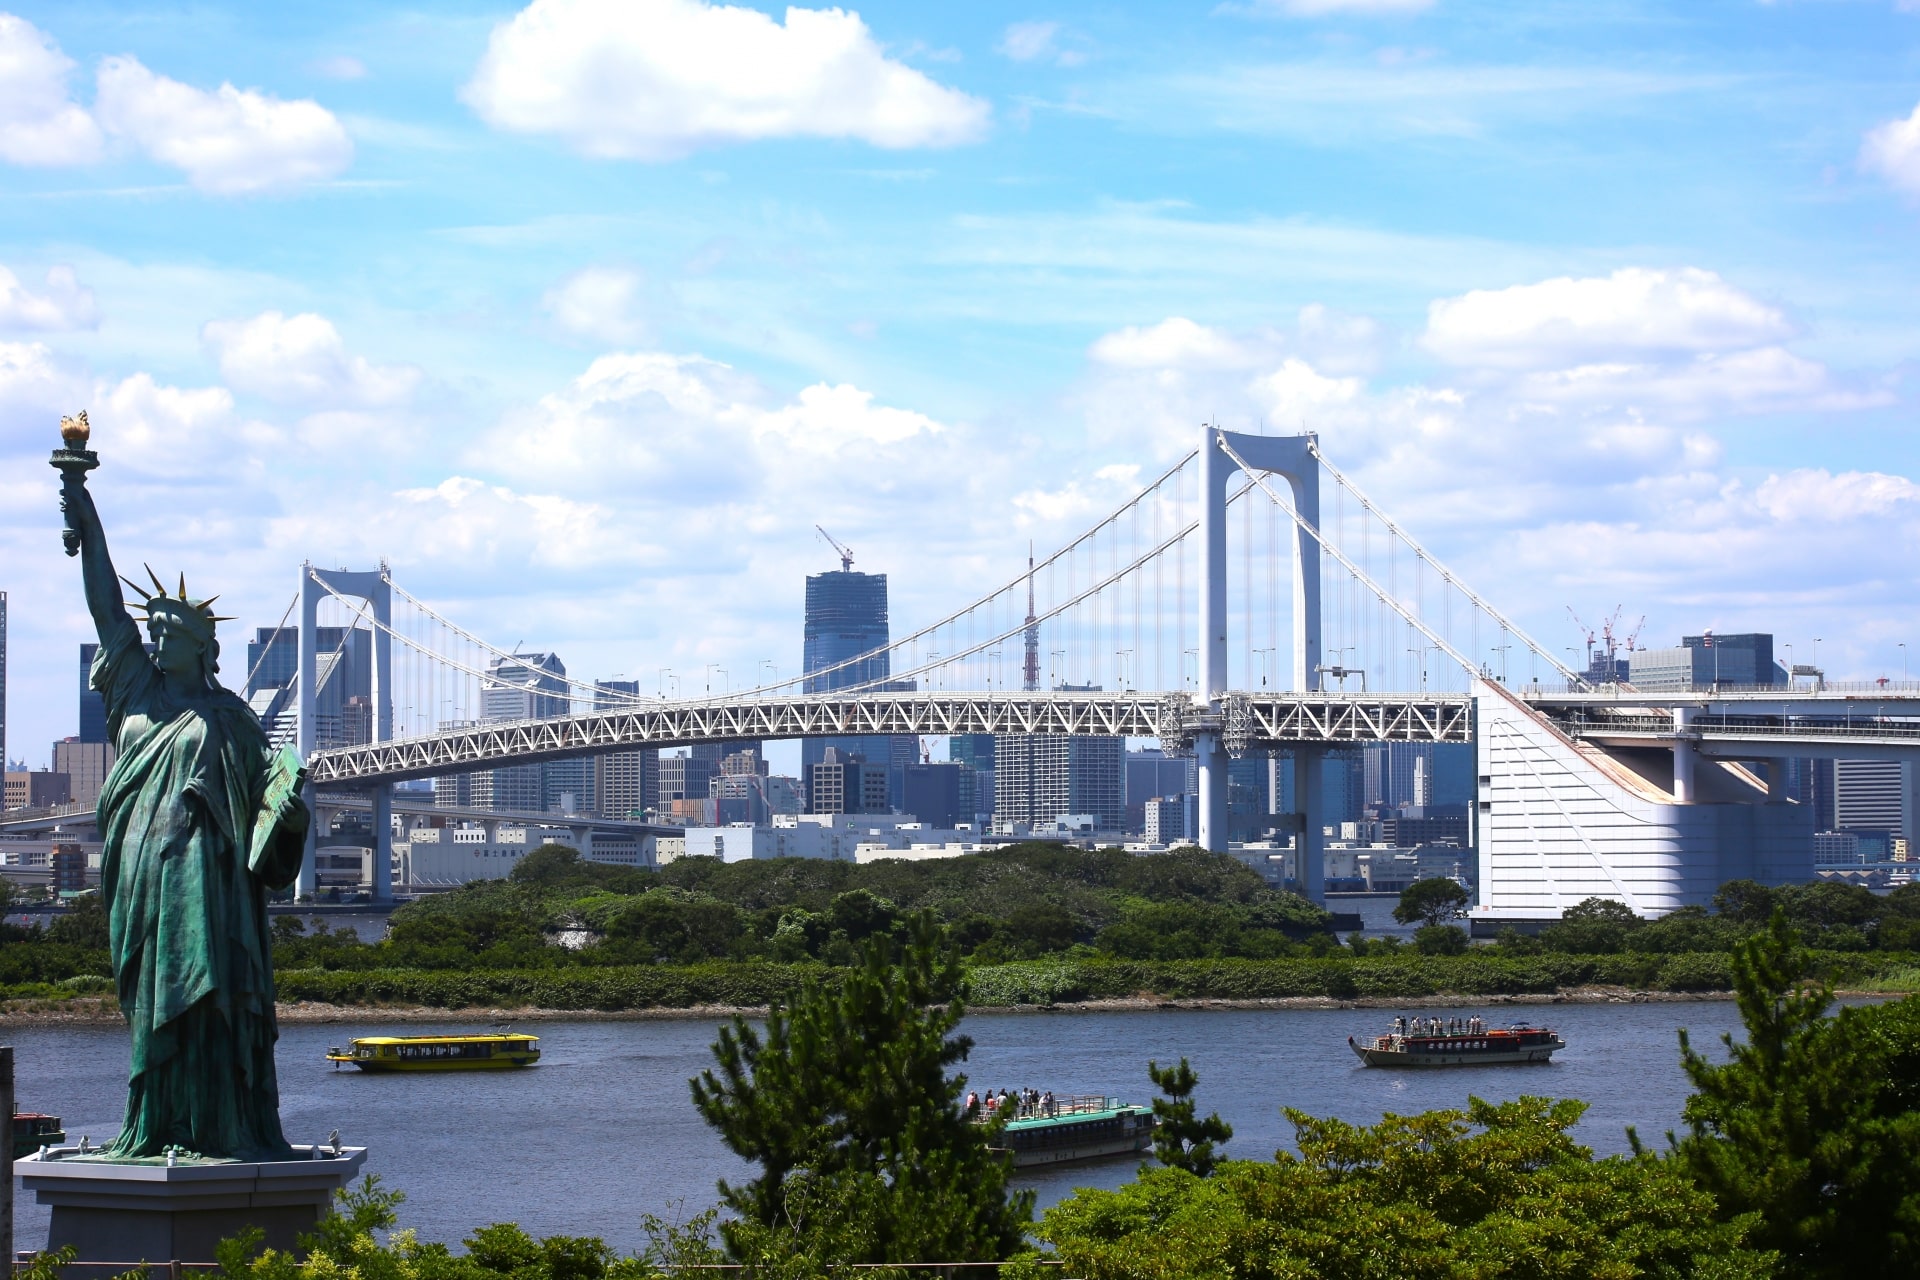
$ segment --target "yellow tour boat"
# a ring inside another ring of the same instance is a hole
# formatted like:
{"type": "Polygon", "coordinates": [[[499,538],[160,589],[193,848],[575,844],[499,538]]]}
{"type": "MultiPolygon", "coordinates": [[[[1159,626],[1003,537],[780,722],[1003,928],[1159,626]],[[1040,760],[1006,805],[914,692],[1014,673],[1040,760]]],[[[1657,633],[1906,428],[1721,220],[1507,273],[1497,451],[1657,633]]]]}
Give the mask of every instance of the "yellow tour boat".
{"type": "Polygon", "coordinates": [[[525,1067],[539,1062],[538,1037],[525,1033],[495,1032],[480,1034],[433,1036],[376,1036],[351,1039],[348,1049],[330,1048],[326,1057],[337,1066],[350,1064],[369,1072],[402,1072],[499,1069],[525,1067]]]}

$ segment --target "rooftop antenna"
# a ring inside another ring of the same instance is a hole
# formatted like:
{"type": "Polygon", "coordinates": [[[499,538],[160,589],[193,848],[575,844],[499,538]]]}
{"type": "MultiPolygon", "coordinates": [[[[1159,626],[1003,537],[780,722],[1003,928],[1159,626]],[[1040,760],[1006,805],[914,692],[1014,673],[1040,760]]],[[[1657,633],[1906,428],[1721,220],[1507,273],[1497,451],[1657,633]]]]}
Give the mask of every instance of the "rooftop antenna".
{"type": "Polygon", "coordinates": [[[820,534],[834,549],[840,556],[843,572],[851,572],[854,558],[851,548],[840,543],[820,525],[816,524],[815,528],[820,534]]]}

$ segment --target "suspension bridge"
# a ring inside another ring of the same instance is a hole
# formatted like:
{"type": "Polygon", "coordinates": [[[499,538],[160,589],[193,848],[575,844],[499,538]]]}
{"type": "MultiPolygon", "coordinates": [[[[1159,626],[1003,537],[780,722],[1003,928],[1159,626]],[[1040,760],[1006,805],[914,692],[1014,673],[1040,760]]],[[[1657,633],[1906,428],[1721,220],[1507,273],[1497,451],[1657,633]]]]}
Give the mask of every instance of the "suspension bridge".
{"type": "MultiPolygon", "coordinates": [[[[1478,916],[1539,919],[1589,895],[1612,897],[1647,915],[1706,900],[1725,878],[1806,879],[1811,873],[1811,818],[1785,798],[1781,760],[1809,756],[1920,758],[1920,693],[1909,687],[1787,687],[1646,693],[1575,672],[1418,543],[1327,457],[1316,437],[1238,434],[1204,425],[1195,448],[1050,556],[1028,562],[972,601],[879,648],[787,677],[685,697],[663,671],[660,689],[539,672],[408,593],[386,568],[362,572],[302,566],[299,592],[274,636],[299,612],[294,678],[257,708],[289,729],[318,789],[365,791],[374,811],[376,897],[386,897],[392,783],[535,762],[706,742],[878,734],[1028,734],[1146,737],[1197,760],[1199,845],[1226,848],[1227,759],[1251,752],[1288,752],[1299,812],[1294,838],[1301,889],[1322,898],[1322,769],[1328,753],[1376,742],[1475,743],[1477,763],[1473,829],[1480,860],[1478,916]],[[371,643],[372,691],[350,745],[323,745],[319,691],[348,643],[371,643]],[[503,720],[487,706],[500,691],[524,692],[549,713],[503,720]]],[[[313,887],[312,850],[299,888],[313,887]]]]}

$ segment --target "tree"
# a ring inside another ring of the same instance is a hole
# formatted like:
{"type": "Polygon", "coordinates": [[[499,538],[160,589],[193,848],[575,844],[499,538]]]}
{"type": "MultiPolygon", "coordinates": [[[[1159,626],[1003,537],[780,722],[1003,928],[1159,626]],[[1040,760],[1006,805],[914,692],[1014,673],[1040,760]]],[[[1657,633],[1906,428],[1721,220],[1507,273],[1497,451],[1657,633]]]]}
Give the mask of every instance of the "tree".
{"type": "Polygon", "coordinates": [[[1083,1189],[1047,1211],[1039,1232],[1066,1266],[1057,1271],[1026,1262],[1005,1272],[1013,1280],[1063,1274],[1097,1280],[1175,1280],[1203,1276],[1339,1280],[1465,1280],[1484,1277],[1697,1277],[1755,1280],[1771,1275],[1772,1257],[1745,1242],[1745,1223],[1715,1223],[1712,1202],[1674,1162],[1649,1157],[1596,1159],[1566,1136],[1585,1108],[1579,1101],[1524,1098],[1495,1106],[1474,1098],[1467,1110],[1386,1117],[1376,1126],[1362,1127],[1289,1110],[1299,1154],[1282,1151],[1271,1161],[1227,1160],[1207,1179],[1177,1168],[1145,1168],[1135,1182],[1112,1191],[1083,1189]]]}
{"type": "Polygon", "coordinates": [[[1425,955],[1461,955],[1469,949],[1469,939],[1466,931],[1455,925],[1426,925],[1417,930],[1414,939],[1415,948],[1425,955]]]}
{"type": "Polygon", "coordinates": [[[1032,1192],[1006,1193],[1010,1165],[989,1147],[991,1129],[971,1123],[958,1104],[966,1077],[946,1073],[970,1051],[970,1038],[950,1035],[965,1013],[966,985],[957,952],[946,946],[930,912],[912,918],[903,944],[878,936],[863,943],[858,964],[834,987],[809,982],[789,1006],[773,1005],[761,1032],[737,1016],[712,1047],[718,1065],[691,1082],[694,1105],[734,1152],[760,1165],[760,1175],[742,1186],[720,1183],[722,1201],[740,1220],[722,1225],[723,1237],[736,1260],[757,1265],[797,1256],[819,1263],[1001,1260],[1019,1248],[1031,1213],[1032,1192]]]}
{"type": "Polygon", "coordinates": [[[1684,1029],[1680,1035],[1683,1065],[1696,1090],[1682,1113],[1688,1134],[1669,1140],[1679,1161],[1716,1200],[1723,1221],[1753,1215],[1755,1243],[1779,1251],[1790,1276],[1818,1277],[1920,1273],[1920,1136],[1920,1102],[1910,1073],[1920,1062],[1920,1022],[1910,1000],[1892,1008],[1843,1010],[1836,1018],[1825,1017],[1832,1000],[1830,988],[1803,984],[1809,960],[1777,905],[1764,932],[1742,943],[1733,955],[1733,976],[1746,1042],[1723,1037],[1731,1059],[1717,1065],[1693,1049],[1684,1029]]]}
{"type": "Polygon", "coordinates": [[[1198,1079],[1184,1056],[1177,1066],[1163,1069],[1150,1060],[1147,1073],[1155,1084],[1167,1097],[1154,1099],[1153,1110],[1157,1122],[1154,1134],[1155,1155],[1163,1165],[1181,1169],[1203,1178],[1211,1173],[1216,1163],[1215,1146],[1231,1140],[1233,1129],[1215,1113],[1198,1120],[1192,1094],[1198,1079]]]}
{"type": "Polygon", "coordinates": [[[1542,931],[1541,937],[1544,945],[1551,949],[1574,954],[1612,954],[1621,950],[1628,934],[1645,923],[1623,903],[1597,897],[1590,897],[1563,910],[1561,922],[1542,931]]]}
{"type": "Polygon", "coordinates": [[[1437,877],[1417,880],[1404,889],[1393,912],[1394,919],[1405,926],[1418,922],[1428,926],[1444,925],[1464,915],[1469,904],[1468,892],[1453,879],[1437,877]]]}

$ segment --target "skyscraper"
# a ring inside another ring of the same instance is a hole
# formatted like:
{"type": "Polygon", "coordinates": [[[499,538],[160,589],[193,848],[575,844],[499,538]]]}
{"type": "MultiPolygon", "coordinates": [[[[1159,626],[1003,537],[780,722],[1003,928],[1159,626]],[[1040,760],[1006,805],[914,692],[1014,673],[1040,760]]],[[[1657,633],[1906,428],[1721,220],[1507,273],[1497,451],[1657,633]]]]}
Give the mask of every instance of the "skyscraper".
{"type": "Polygon", "coordinates": [[[949,760],[963,766],[960,782],[959,812],[964,820],[973,821],[991,817],[993,808],[995,753],[995,740],[992,734],[954,735],[949,740],[949,760]]]}
{"type": "Polygon", "coordinates": [[[99,648],[97,641],[78,645],[78,740],[85,743],[105,743],[108,739],[106,711],[103,694],[91,687],[90,680],[91,669],[99,648]]]}
{"type": "MultiPolygon", "coordinates": [[[[657,748],[598,756],[587,762],[592,778],[593,811],[604,817],[629,817],[659,806],[659,753],[657,748]]],[[[596,682],[594,704],[595,711],[617,710],[639,693],[637,681],[612,680],[596,682]]]]}
{"type": "MultiPolygon", "coordinates": [[[[485,721],[511,721],[552,718],[570,713],[571,701],[564,663],[552,652],[535,652],[493,659],[482,687],[482,711],[485,721]]],[[[499,809],[543,812],[562,802],[563,794],[572,794],[575,809],[591,809],[591,797],[585,796],[584,769],[581,761],[561,761],[492,770],[491,806],[499,809]]]]}
{"type": "MultiPolygon", "coordinates": [[[[373,632],[369,627],[317,627],[316,633],[315,741],[320,748],[353,745],[372,740],[373,727],[373,632]]],[[[296,711],[286,697],[273,697],[271,692],[295,685],[298,668],[298,628],[261,627],[248,643],[244,695],[271,735],[274,731],[275,707],[280,724],[290,723],[296,711]]],[[[88,693],[84,672],[97,645],[82,645],[82,698],[81,737],[83,741],[104,740],[104,708],[97,693],[88,693]],[[90,716],[97,714],[103,737],[90,738],[90,716]]]]}
{"type": "MultiPolygon", "coordinates": [[[[823,693],[859,685],[891,689],[887,576],[844,569],[806,577],[803,651],[804,693],[823,693]]],[[[905,766],[918,759],[917,742],[911,736],[853,736],[802,740],[802,776],[810,782],[828,747],[863,757],[869,766],[887,772],[889,802],[897,806],[903,799],[905,766]]]]}
{"type": "Polygon", "coordinates": [[[998,735],[996,741],[994,818],[997,823],[1047,824],[1064,815],[1092,815],[1097,829],[1111,831],[1122,830],[1125,817],[1125,738],[1115,737],[1081,737],[1062,735],[998,735]]]}

